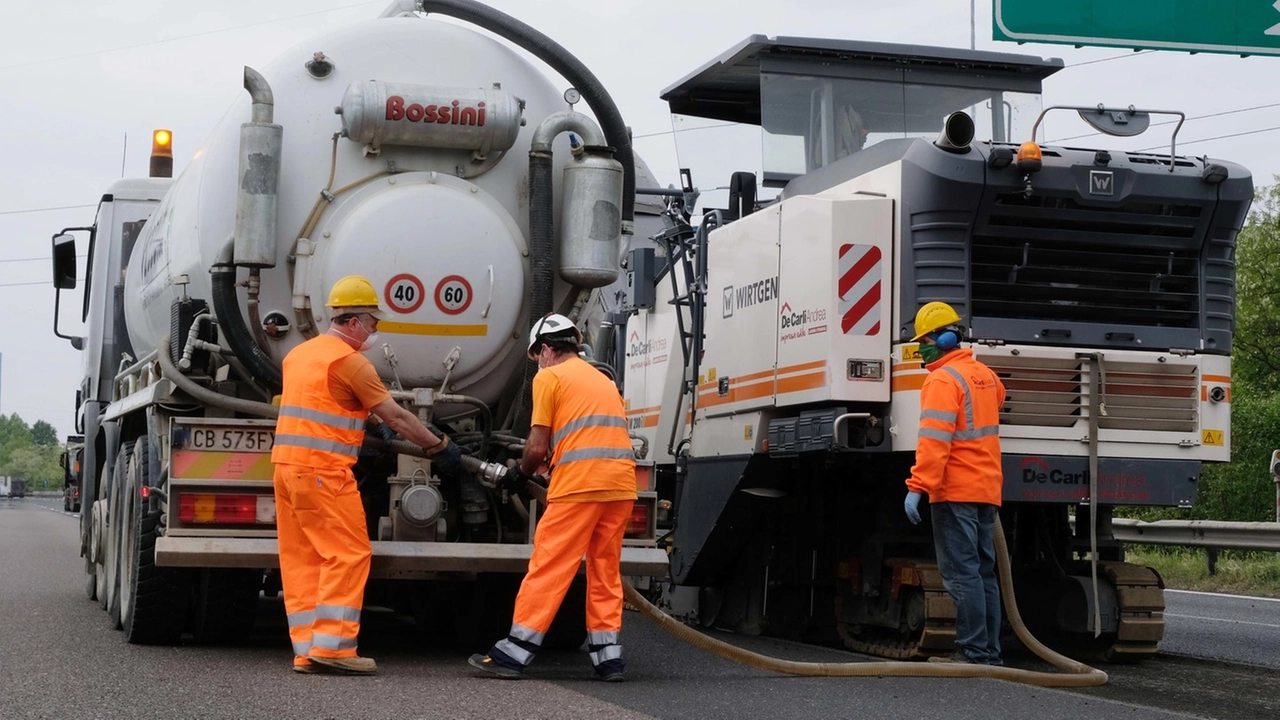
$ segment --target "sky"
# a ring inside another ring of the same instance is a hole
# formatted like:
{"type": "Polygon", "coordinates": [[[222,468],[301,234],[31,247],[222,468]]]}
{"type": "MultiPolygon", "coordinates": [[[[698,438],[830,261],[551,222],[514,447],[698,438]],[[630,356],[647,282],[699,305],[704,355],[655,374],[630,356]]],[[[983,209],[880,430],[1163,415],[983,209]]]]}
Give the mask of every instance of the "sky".
{"type": "MultiPolygon", "coordinates": [[[[242,66],[260,66],[313,33],[379,15],[388,0],[223,0],[213,4],[151,0],[62,0],[56,3],[9,2],[0,29],[0,330],[0,412],[52,423],[62,435],[73,432],[74,395],[81,373],[81,354],[52,333],[54,294],[50,280],[50,237],[62,228],[92,224],[95,204],[108,184],[122,175],[146,176],[151,129],[173,129],[176,176],[241,90],[242,66]]],[[[700,188],[723,185],[743,151],[738,136],[713,130],[681,133],[682,142],[696,133],[703,153],[678,155],[662,90],[753,33],[970,47],[971,16],[969,0],[899,0],[889,3],[860,0],[693,0],[674,6],[638,0],[491,0],[489,4],[543,31],[582,60],[610,91],[635,136],[635,148],[663,185],[678,183],[678,168],[689,165],[700,188]]],[[[1179,152],[1232,160],[1250,168],[1258,185],[1272,184],[1280,166],[1280,57],[1248,57],[997,42],[991,38],[991,0],[976,0],[976,45],[978,49],[1062,58],[1067,68],[1045,81],[1045,104],[1181,109],[1189,118],[1179,136],[1179,152]]],[[[1052,141],[1089,132],[1078,120],[1050,115],[1040,139],[1052,141]]],[[[1097,146],[1132,150],[1166,144],[1168,125],[1129,141],[1101,140],[1097,146]]],[[[63,312],[62,331],[79,333],[79,313],[63,312]]],[[[79,303],[79,288],[64,305],[79,303]]]]}

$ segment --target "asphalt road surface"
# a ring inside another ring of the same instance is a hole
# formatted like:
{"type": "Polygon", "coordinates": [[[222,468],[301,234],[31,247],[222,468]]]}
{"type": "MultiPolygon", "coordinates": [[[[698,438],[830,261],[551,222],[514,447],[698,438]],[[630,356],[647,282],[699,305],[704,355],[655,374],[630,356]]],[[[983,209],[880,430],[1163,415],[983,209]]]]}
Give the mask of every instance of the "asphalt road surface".
{"type": "MultiPolygon", "coordinates": [[[[991,680],[911,678],[799,678],[779,676],[733,664],[673,639],[630,611],[624,622],[624,641],[629,667],[627,683],[605,684],[594,681],[584,652],[544,653],[524,681],[510,682],[476,677],[463,652],[428,647],[416,640],[412,623],[386,613],[366,612],[360,651],[379,660],[380,675],[370,678],[293,674],[280,601],[264,600],[257,633],[240,646],[129,646],[95,603],[86,599],[75,517],[61,511],[61,498],[0,499],[0,718],[463,718],[912,718],[1034,718],[1041,720],[1096,718],[1135,720],[1182,717],[1251,718],[1280,717],[1280,667],[1276,654],[1276,605],[1171,593],[1168,654],[1134,667],[1107,666],[1112,681],[1103,688],[1074,691],[1044,689],[991,680]]],[[[794,660],[846,662],[864,659],[850,653],[759,638],[719,636],[750,649],[794,660]]]]}

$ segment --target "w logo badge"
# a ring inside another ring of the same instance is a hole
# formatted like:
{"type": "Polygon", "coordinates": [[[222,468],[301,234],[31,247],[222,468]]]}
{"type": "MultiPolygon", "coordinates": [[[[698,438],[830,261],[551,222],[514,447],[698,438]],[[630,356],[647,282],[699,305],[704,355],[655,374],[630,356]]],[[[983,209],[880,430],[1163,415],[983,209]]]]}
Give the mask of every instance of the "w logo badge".
{"type": "Polygon", "coordinates": [[[723,318],[728,318],[732,316],[734,311],[734,286],[728,286],[723,289],[722,302],[723,300],[722,315],[723,318]]]}
{"type": "Polygon", "coordinates": [[[1089,193],[1092,195],[1097,195],[1114,196],[1114,173],[1110,171],[1105,171],[1091,170],[1089,178],[1089,193]]]}

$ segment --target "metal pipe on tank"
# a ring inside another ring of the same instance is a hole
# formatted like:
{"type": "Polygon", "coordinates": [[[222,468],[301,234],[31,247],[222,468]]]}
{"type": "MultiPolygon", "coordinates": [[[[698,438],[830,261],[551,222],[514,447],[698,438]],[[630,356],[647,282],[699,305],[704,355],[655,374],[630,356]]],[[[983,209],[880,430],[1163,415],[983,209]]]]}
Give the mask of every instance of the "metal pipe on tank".
{"type": "MultiPolygon", "coordinates": [[[[536,129],[531,143],[529,170],[530,266],[531,270],[530,319],[543,317],[552,311],[554,279],[552,275],[554,245],[553,225],[554,207],[552,163],[552,142],[562,132],[571,131],[579,133],[590,146],[601,147],[606,140],[604,134],[592,120],[584,115],[569,110],[549,115],[536,129]]],[[[526,425],[532,405],[532,379],[537,370],[536,365],[530,362],[526,364],[525,378],[515,422],[517,428],[526,425]]],[[[567,205],[563,218],[569,218],[567,205]]],[[[582,149],[577,149],[575,155],[583,154],[582,149]]]]}
{"type": "Polygon", "coordinates": [[[597,125],[587,116],[571,111],[563,111],[547,117],[535,131],[531,146],[531,153],[551,155],[554,138],[562,132],[569,132],[573,159],[564,168],[561,205],[562,217],[558,247],[559,273],[564,280],[579,288],[603,287],[615,281],[619,273],[618,261],[622,235],[621,214],[623,187],[623,168],[604,144],[608,141],[597,125]]]}
{"type": "Polygon", "coordinates": [[[448,15],[474,24],[513,42],[547,64],[567,79],[579,92],[601,122],[610,145],[615,148],[623,169],[623,194],[621,210],[622,232],[628,236],[633,235],[635,195],[635,161],[630,132],[607,89],[583,63],[549,37],[521,21],[474,0],[419,0],[419,7],[422,12],[448,15]]]}
{"type": "Polygon", "coordinates": [[[380,19],[399,17],[405,17],[414,16],[415,11],[419,9],[419,4],[418,0],[393,0],[389,6],[379,15],[380,19]]]}
{"type": "Polygon", "coordinates": [[[531,152],[552,152],[552,142],[560,133],[568,131],[577,132],[585,141],[586,146],[606,147],[607,142],[601,130],[587,115],[570,111],[561,111],[548,116],[535,130],[531,144],[531,152]]]}
{"type": "Polygon", "coordinates": [[[283,127],[273,122],[274,106],[273,93],[265,78],[247,65],[244,69],[244,86],[252,98],[251,122],[241,124],[236,212],[234,261],[237,266],[255,268],[274,267],[276,263],[277,244],[278,187],[280,178],[283,127]]]}

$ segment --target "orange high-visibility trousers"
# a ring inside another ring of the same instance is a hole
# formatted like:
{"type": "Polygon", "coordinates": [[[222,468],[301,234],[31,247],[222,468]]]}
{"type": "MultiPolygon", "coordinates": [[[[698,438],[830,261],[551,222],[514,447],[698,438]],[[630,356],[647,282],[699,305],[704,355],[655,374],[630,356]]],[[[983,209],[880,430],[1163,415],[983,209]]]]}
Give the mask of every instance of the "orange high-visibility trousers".
{"type": "MultiPolygon", "coordinates": [[[[551,502],[538,522],[528,572],[522,583],[516,600],[511,633],[508,639],[501,641],[494,647],[522,665],[529,665],[550,626],[585,554],[587,581],[586,621],[591,644],[611,646],[600,656],[620,657],[617,635],[621,628],[623,605],[620,559],[623,538],[634,504],[634,499],[603,502],[551,502]]],[[[598,666],[597,653],[593,651],[593,663],[598,666]]]]}
{"type": "Polygon", "coordinates": [[[296,664],[305,664],[307,656],[336,658],[356,656],[363,596],[371,559],[371,547],[367,532],[365,515],[355,480],[349,469],[336,470],[276,464],[274,476],[280,566],[290,633],[296,664]]]}

